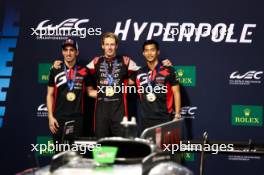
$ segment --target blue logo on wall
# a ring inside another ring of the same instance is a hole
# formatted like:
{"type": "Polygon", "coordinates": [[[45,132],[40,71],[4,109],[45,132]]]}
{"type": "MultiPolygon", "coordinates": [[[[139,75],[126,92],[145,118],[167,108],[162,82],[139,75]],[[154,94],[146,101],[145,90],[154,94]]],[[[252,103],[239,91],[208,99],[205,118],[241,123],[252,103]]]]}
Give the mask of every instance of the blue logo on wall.
{"type": "Polygon", "coordinates": [[[15,6],[6,6],[6,10],[4,16],[2,27],[0,31],[0,129],[3,125],[6,108],[6,104],[7,92],[10,84],[10,80],[12,76],[12,66],[10,66],[10,64],[13,60],[14,56],[14,54],[11,49],[15,49],[16,47],[18,37],[19,33],[19,27],[14,24],[18,24],[19,19],[19,15],[14,7],[15,6]]]}

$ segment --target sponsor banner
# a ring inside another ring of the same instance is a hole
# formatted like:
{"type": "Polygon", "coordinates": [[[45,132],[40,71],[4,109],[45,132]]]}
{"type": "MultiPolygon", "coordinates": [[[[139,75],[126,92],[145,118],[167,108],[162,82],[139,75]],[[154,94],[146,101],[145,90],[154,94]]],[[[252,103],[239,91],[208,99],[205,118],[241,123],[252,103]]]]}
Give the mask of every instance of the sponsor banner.
{"type": "Polygon", "coordinates": [[[232,125],[249,126],[263,126],[263,110],[262,106],[249,106],[237,105],[233,105],[232,108],[232,121],[231,119],[232,125]]]}
{"type": "Polygon", "coordinates": [[[237,71],[232,72],[229,78],[229,84],[232,85],[246,85],[257,84],[261,84],[262,82],[263,71],[249,70],[251,71],[243,72],[244,73],[237,71]]]}
{"type": "Polygon", "coordinates": [[[174,66],[174,68],[176,72],[177,77],[179,81],[182,86],[188,86],[192,87],[196,86],[196,67],[194,66],[174,66]]]}
{"type": "Polygon", "coordinates": [[[41,83],[47,83],[49,79],[49,76],[50,70],[52,66],[52,64],[48,63],[40,63],[38,66],[38,82],[41,83]]]}

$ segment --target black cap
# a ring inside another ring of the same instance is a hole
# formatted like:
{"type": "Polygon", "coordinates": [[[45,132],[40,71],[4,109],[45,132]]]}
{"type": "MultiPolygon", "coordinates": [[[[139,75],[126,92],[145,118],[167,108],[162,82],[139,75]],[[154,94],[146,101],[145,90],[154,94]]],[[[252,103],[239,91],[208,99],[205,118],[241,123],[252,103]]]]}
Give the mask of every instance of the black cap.
{"type": "Polygon", "coordinates": [[[74,40],[70,38],[66,39],[62,44],[62,49],[63,49],[67,46],[71,46],[75,48],[77,51],[78,49],[78,43],[74,40]]]}

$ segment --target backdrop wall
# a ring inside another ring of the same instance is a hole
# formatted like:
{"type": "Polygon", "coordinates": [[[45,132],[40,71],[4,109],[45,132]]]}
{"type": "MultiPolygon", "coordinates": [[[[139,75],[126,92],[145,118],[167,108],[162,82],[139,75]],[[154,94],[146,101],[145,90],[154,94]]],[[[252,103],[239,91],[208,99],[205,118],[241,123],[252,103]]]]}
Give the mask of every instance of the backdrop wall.
{"type": "MultiPolygon", "coordinates": [[[[107,1],[103,0],[95,1],[36,1],[30,0],[13,2],[4,0],[0,2],[0,132],[1,142],[0,157],[2,174],[11,174],[32,166],[29,155],[33,155],[31,144],[46,142],[45,136],[49,136],[47,113],[45,104],[46,88],[50,63],[55,59],[61,57],[60,46],[63,39],[70,35],[79,42],[80,50],[79,59],[88,62],[96,55],[101,55],[100,42],[101,34],[107,31],[114,31],[120,37],[119,53],[129,55],[140,65],[144,65],[141,46],[146,39],[153,38],[160,42],[161,58],[168,58],[172,60],[181,83],[183,104],[182,115],[194,118],[191,123],[191,138],[200,140],[204,131],[208,131],[210,140],[239,141],[247,141],[251,138],[254,143],[263,143],[264,138],[263,117],[263,72],[264,68],[263,53],[264,26],[263,21],[262,2],[245,0],[239,1],[230,1],[226,0],[218,1],[178,1],[107,1]]],[[[263,157],[251,156],[209,155],[205,162],[205,174],[264,174],[263,157]]],[[[86,118],[87,123],[86,136],[91,136],[91,124],[93,101],[88,97],[86,107],[87,111],[86,118]]],[[[199,154],[190,154],[187,158],[189,168],[198,174],[199,154]]],[[[40,164],[46,164],[45,156],[38,156],[40,164]]]]}

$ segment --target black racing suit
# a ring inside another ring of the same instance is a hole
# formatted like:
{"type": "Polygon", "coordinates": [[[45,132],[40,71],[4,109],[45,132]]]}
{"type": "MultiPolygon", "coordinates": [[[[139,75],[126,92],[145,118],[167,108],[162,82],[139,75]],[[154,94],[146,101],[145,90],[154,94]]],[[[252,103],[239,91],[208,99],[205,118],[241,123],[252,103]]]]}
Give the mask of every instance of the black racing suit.
{"type": "Polygon", "coordinates": [[[140,122],[142,126],[141,131],[149,127],[173,120],[171,116],[173,111],[173,93],[171,87],[179,84],[174,69],[170,67],[165,67],[158,64],[154,70],[152,71],[146,66],[142,68],[138,71],[131,77],[136,83],[137,89],[139,96],[139,106],[138,104],[139,116],[140,122]],[[155,93],[156,99],[155,101],[151,102],[147,99],[147,94],[151,91],[145,89],[149,85],[148,81],[156,91],[155,93]]]}
{"type": "Polygon", "coordinates": [[[126,94],[124,91],[122,92],[122,88],[127,87],[127,80],[130,74],[138,69],[138,68],[133,60],[126,56],[117,56],[110,59],[109,60],[102,56],[98,57],[95,57],[87,66],[91,73],[94,77],[96,81],[98,94],[96,101],[94,114],[95,120],[94,124],[95,134],[97,138],[113,136],[121,136],[122,134],[121,122],[124,116],[128,117],[127,108],[126,94]],[[115,87],[121,89],[121,91],[113,94],[114,95],[108,95],[106,92],[106,86],[115,87]],[[113,77],[112,85],[108,78],[109,75],[113,77]]]}

